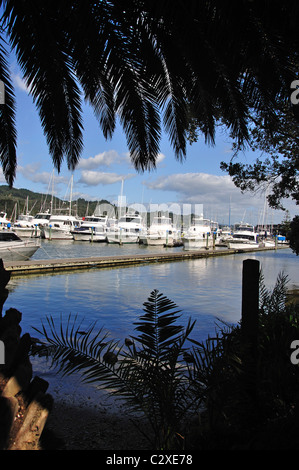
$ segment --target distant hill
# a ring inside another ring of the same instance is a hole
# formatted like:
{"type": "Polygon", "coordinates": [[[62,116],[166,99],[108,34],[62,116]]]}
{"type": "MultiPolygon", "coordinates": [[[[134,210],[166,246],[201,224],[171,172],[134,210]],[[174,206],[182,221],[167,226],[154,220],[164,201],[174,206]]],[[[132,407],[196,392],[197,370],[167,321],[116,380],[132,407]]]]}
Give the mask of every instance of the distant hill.
{"type": "MultiPolygon", "coordinates": [[[[53,202],[51,195],[47,195],[31,191],[23,188],[19,189],[10,187],[6,185],[0,185],[0,211],[6,212],[8,217],[12,217],[15,214],[25,213],[28,205],[28,212],[32,215],[36,215],[36,213],[43,211],[51,210],[51,203],[53,204],[53,208],[58,209],[65,206],[66,202],[56,197],[53,197],[53,202]]],[[[72,213],[82,217],[86,215],[92,215],[98,203],[111,203],[107,200],[91,201],[87,201],[80,197],[78,200],[72,202],[72,213]]]]}

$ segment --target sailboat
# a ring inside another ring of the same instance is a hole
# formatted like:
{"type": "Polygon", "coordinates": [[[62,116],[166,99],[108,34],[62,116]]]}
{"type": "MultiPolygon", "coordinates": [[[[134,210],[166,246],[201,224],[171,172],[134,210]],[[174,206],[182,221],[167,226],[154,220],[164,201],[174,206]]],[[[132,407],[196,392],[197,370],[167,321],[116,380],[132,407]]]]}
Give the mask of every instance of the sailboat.
{"type": "Polygon", "coordinates": [[[48,223],[41,228],[43,236],[43,238],[51,240],[55,239],[62,240],[73,240],[72,230],[81,225],[82,220],[77,217],[72,215],[71,210],[72,198],[73,176],[72,176],[70,184],[70,193],[69,208],[59,209],[57,214],[54,214],[54,210],[52,210],[52,214],[49,219],[48,223]]]}
{"type": "Polygon", "coordinates": [[[146,226],[141,215],[137,211],[131,212],[130,211],[126,212],[126,208],[125,199],[123,196],[123,185],[124,181],[122,179],[121,190],[121,194],[119,198],[118,205],[118,220],[111,224],[108,224],[107,235],[107,242],[110,243],[124,244],[133,243],[138,243],[141,237],[146,231],[146,226]]]}
{"type": "Polygon", "coordinates": [[[19,214],[19,215],[15,221],[12,226],[12,229],[19,237],[24,238],[32,237],[34,234],[34,226],[33,221],[34,217],[30,214],[28,206],[29,206],[29,199],[27,195],[25,207],[23,211],[23,213],[19,214]]]}

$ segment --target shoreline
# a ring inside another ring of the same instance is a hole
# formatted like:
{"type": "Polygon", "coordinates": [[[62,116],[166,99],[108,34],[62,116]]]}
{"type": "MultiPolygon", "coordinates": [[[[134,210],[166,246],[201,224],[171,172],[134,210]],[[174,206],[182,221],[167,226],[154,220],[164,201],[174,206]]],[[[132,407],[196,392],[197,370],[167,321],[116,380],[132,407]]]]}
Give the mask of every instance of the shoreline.
{"type": "MultiPolygon", "coordinates": [[[[131,417],[127,414],[120,400],[113,397],[107,392],[89,384],[82,383],[79,374],[74,374],[64,377],[58,370],[51,369],[45,358],[31,357],[34,374],[50,383],[47,392],[53,399],[53,406],[49,414],[41,439],[41,444],[44,450],[149,450],[150,443],[134,424],[131,417]]],[[[133,418],[140,427],[146,429],[146,425],[142,419],[133,418]]]]}
{"type": "Polygon", "coordinates": [[[44,431],[41,438],[42,450],[109,450],[150,450],[149,442],[142,434],[128,417],[120,412],[112,412],[103,408],[96,407],[85,404],[71,404],[65,401],[63,398],[54,400],[53,408],[50,412],[44,431]]]}

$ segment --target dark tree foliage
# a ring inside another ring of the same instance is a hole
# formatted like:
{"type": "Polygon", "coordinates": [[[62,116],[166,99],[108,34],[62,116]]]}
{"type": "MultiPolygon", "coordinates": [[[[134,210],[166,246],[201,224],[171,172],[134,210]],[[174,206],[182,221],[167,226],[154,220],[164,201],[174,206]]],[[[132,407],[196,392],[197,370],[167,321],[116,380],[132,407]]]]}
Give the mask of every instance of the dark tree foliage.
{"type": "Polygon", "coordinates": [[[298,255],[299,255],[299,216],[295,216],[290,225],[289,240],[290,246],[295,254],[298,255]]]}
{"type": "Polygon", "coordinates": [[[263,119],[257,119],[250,133],[250,138],[248,142],[248,147],[259,155],[253,164],[242,163],[237,159],[240,149],[236,144],[234,147],[234,155],[232,159],[229,163],[221,162],[221,168],[229,173],[237,187],[244,191],[248,190],[254,191],[260,188],[267,190],[269,206],[276,209],[284,209],[282,200],[285,198],[292,198],[299,205],[299,182],[298,178],[299,172],[299,124],[294,120],[292,110],[285,107],[277,113],[278,121],[276,128],[270,132],[266,127],[263,119]]]}
{"type": "Polygon", "coordinates": [[[118,118],[126,136],[129,152],[136,169],[142,171],[154,168],[159,151],[162,129],[166,130],[176,158],[180,160],[185,159],[190,121],[195,122],[207,143],[214,143],[216,125],[220,118],[239,145],[248,140],[252,116],[264,117],[267,128],[272,129],[277,121],[278,100],[287,100],[291,81],[296,78],[294,66],[298,53],[298,2],[294,0],[191,0],[186,1],[154,0],[71,0],[60,1],[56,0],[0,0],[1,11],[0,78],[5,84],[5,105],[0,106],[0,158],[7,183],[13,184],[17,165],[16,146],[15,100],[7,60],[11,48],[14,52],[37,109],[55,167],[59,170],[65,158],[70,169],[75,169],[83,148],[82,99],[87,100],[93,108],[103,134],[107,139],[112,137],[118,118]]]}

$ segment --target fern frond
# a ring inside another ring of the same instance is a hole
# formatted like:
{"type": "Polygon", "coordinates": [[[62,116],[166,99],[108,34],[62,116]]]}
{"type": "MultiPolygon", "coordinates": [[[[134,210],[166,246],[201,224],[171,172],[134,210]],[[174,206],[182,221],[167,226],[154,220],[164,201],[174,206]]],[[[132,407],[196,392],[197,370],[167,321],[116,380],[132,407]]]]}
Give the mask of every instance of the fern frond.
{"type": "Polygon", "coordinates": [[[153,355],[153,359],[163,358],[164,355],[168,353],[169,348],[174,342],[179,340],[182,335],[184,330],[183,326],[173,325],[180,316],[176,315],[182,311],[177,309],[176,304],[158,291],[159,290],[153,290],[150,295],[147,302],[144,303],[144,315],[140,317],[140,321],[135,323],[136,327],[135,329],[142,333],[137,337],[133,337],[133,339],[138,341],[141,345],[153,355]]]}

